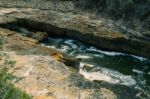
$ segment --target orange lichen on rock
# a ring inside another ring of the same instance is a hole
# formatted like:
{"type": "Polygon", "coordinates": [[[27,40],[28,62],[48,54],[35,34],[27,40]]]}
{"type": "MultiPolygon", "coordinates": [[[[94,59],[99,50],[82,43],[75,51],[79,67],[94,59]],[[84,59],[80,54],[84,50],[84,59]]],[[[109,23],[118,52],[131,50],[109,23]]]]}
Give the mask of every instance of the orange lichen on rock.
{"type": "Polygon", "coordinates": [[[52,58],[53,58],[58,61],[62,60],[63,59],[63,55],[59,53],[53,53],[52,55],[51,53],[52,58]]]}

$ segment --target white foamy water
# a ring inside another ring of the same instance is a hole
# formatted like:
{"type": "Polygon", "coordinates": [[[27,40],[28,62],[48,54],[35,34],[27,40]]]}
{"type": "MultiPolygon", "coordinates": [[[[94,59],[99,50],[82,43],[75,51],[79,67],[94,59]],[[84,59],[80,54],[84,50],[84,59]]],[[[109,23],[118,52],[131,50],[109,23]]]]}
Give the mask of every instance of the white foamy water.
{"type": "Polygon", "coordinates": [[[141,57],[134,55],[130,55],[133,57],[142,61],[147,60],[149,59],[141,57]]]}
{"type": "Polygon", "coordinates": [[[80,63],[80,68],[79,73],[83,75],[84,75],[85,78],[94,81],[92,80],[97,80],[104,81],[114,84],[120,84],[130,86],[136,85],[136,83],[137,83],[135,79],[131,76],[124,75],[118,72],[104,68],[100,68],[99,71],[93,71],[87,72],[87,71],[83,69],[85,63],[80,63]]]}
{"type": "Polygon", "coordinates": [[[85,55],[78,55],[74,58],[78,58],[87,59],[92,58],[92,57],[85,55]]]}
{"type": "Polygon", "coordinates": [[[118,83],[125,85],[132,86],[136,84],[137,83],[135,79],[130,75],[125,75],[116,71],[110,70],[106,68],[102,68],[101,70],[103,74],[104,73],[111,76],[112,77],[121,81],[118,83]]]}
{"type": "Polygon", "coordinates": [[[111,77],[105,74],[98,72],[87,72],[81,69],[80,69],[79,73],[83,75],[86,79],[88,79],[92,81],[94,80],[105,81],[110,83],[115,84],[119,83],[119,80],[115,79],[114,79],[111,77]]]}
{"type": "Polygon", "coordinates": [[[140,89],[145,88],[148,86],[150,87],[147,83],[149,79],[145,76],[143,75],[149,75],[150,77],[149,67],[150,69],[150,64],[149,60],[145,58],[127,54],[119,52],[108,51],[104,51],[92,46],[82,43],[79,42],[75,40],[63,38],[49,38],[49,39],[46,44],[46,45],[48,48],[52,48],[56,50],[60,51],[76,58],[78,58],[82,60],[80,64],[80,68],[79,73],[81,74],[87,79],[92,80],[90,81],[97,80],[106,81],[106,82],[114,84],[119,84],[123,85],[130,86],[140,89]],[[89,64],[86,66],[88,66],[92,69],[88,71],[84,69],[83,69],[84,64],[89,64]]]}
{"type": "Polygon", "coordinates": [[[103,51],[98,49],[94,47],[90,47],[90,48],[86,50],[91,51],[92,51],[101,53],[107,55],[113,56],[120,55],[126,55],[124,53],[118,52],[112,52],[114,51],[111,52],[107,51],[103,51]]]}
{"type": "Polygon", "coordinates": [[[144,74],[144,72],[136,69],[133,69],[133,72],[140,74],[144,74]]]}

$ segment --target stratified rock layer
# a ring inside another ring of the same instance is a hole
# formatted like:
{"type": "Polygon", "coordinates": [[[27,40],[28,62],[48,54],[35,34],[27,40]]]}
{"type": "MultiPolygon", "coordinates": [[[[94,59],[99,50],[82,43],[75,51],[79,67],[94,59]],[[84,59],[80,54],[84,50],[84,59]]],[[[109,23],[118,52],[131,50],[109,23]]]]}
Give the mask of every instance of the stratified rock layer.
{"type": "Polygon", "coordinates": [[[27,28],[36,30],[46,32],[51,36],[57,36],[68,37],[82,41],[93,45],[100,48],[109,50],[113,51],[117,51],[124,52],[141,56],[145,57],[150,58],[150,42],[147,40],[142,39],[142,37],[136,38],[138,37],[129,37],[131,36],[121,32],[117,29],[112,27],[105,23],[103,19],[95,19],[88,15],[75,14],[70,12],[65,12],[65,13],[57,11],[43,10],[35,9],[27,8],[29,9],[22,8],[16,9],[18,8],[1,8],[0,10],[1,14],[0,21],[1,26],[5,26],[4,27],[9,25],[13,26],[13,24],[17,24],[23,26],[27,28]]]}

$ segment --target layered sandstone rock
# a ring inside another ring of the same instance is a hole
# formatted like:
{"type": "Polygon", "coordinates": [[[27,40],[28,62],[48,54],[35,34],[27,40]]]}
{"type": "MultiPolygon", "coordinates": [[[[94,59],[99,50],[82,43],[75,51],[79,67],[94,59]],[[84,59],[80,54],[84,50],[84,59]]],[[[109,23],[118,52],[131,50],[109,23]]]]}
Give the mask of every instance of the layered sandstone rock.
{"type": "MultiPolygon", "coordinates": [[[[90,15],[86,15],[76,14],[68,12],[65,13],[57,11],[43,10],[35,9],[27,8],[29,9],[22,8],[18,9],[10,8],[2,8],[1,11],[0,9],[1,13],[0,22],[1,26],[9,28],[15,24],[31,29],[37,30],[38,31],[47,32],[49,36],[55,36],[68,37],[82,41],[93,45],[100,48],[110,50],[124,52],[141,56],[149,58],[150,56],[150,45],[149,41],[145,39],[141,36],[141,37],[132,36],[123,32],[122,32],[118,29],[112,26],[113,25],[109,26],[103,19],[95,19],[91,16],[90,15]],[[5,13],[4,9],[5,10],[7,11],[5,13]]],[[[37,38],[38,35],[36,35],[37,40],[38,38],[42,39],[41,36],[37,38]]],[[[43,38],[47,37],[48,36],[43,36],[43,38]]]]}

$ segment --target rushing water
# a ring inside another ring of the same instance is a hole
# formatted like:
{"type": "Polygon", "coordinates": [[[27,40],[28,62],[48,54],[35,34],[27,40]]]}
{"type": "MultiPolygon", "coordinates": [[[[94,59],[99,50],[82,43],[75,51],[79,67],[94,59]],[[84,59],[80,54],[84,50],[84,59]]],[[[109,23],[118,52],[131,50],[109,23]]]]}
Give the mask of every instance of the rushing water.
{"type": "Polygon", "coordinates": [[[47,46],[48,47],[55,49],[74,57],[83,59],[82,60],[81,66],[79,71],[83,76],[84,74],[85,78],[92,80],[102,80],[106,81],[110,83],[117,83],[128,86],[136,88],[142,90],[147,94],[149,94],[150,90],[150,60],[145,58],[139,57],[133,55],[129,55],[124,53],[114,52],[103,51],[95,47],[82,43],[78,41],[66,38],[49,38],[45,43],[47,46]],[[85,64],[89,64],[89,66],[91,66],[89,70],[86,69],[86,70],[82,68],[82,64],[84,63],[85,64]]]}

